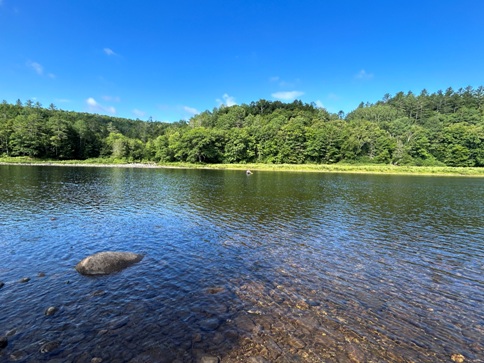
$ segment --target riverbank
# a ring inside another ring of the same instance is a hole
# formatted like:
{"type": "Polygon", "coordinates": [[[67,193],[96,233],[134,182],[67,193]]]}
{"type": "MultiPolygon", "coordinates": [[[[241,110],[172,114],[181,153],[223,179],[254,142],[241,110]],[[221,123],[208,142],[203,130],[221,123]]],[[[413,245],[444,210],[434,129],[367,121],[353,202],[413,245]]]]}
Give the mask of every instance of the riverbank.
{"type": "Polygon", "coordinates": [[[484,168],[471,167],[411,166],[402,166],[375,164],[376,165],[345,164],[236,164],[206,164],[141,162],[129,163],[123,160],[107,159],[68,160],[64,161],[52,160],[45,160],[23,157],[2,157],[0,160],[0,165],[28,165],[51,166],[77,166],[100,167],[146,168],[175,168],[198,169],[231,170],[245,170],[293,172],[310,172],[343,173],[384,174],[423,175],[456,176],[463,176],[484,177],[484,168]]]}

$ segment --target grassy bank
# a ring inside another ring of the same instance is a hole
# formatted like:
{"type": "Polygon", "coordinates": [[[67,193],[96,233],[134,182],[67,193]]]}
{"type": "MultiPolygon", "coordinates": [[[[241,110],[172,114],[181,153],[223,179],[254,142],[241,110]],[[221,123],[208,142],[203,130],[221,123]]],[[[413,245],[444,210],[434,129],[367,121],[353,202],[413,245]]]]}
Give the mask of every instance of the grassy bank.
{"type": "Polygon", "coordinates": [[[240,169],[276,171],[313,172],[353,173],[382,174],[411,174],[434,175],[476,176],[484,177],[484,168],[443,167],[430,167],[408,166],[380,165],[366,165],[344,164],[330,164],[326,165],[304,164],[300,165],[288,164],[217,164],[211,165],[197,166],[200,167],[214,169],[240,170],[240,169]]]}
{"type": "Polygon", "coordinates": [[[132,163],[118,159],[105,159],[101,158],[82,160],[69,160],[65,161],[51,160],[46,160],[24,157],[0,157],[0,164],[42,165],[79,166],[101,166],[108,167],[112,166],[125,167],[140,167],[181,168],[204,169],[229,170],[238,170],[281,171],[304,172],[322,172],[345,173],[390,174],[412,174],[427,175],[472,176],[484,177],[484,168],[468,167],[470,168],[458,167],[445,167],[437,166],[433,167],[384,165],[334,164],[324,165],[306,164],[211,164],[169,163],[138,162],[132,163]]]}

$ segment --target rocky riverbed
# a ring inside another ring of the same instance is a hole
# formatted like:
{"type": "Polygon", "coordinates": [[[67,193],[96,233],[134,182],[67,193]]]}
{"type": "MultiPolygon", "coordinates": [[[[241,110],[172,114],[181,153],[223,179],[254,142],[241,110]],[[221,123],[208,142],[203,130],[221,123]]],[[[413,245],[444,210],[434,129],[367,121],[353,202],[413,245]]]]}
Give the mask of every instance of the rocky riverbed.
{"type": "MultiPolygon", "coordinates": [[[[426,339],[419,340],[420,331],[402,325],[400,333],[403,338],[390,334],[384,316],[389,315],[408,322],[416,320],[413,326],[418,325],[418,317],[405,315],[405,311],[391,306],[383,307],[384,313],[369,310],[357,302],[348,300],[344,304],[336,303],[334,293],[308,289],[299,284],[288,285],[272,282],[252,281],[242,278],[229,281],[225,286],[213,286],[196,295],[188,294],[185,298],[186,308],[172,309],[156,297],[155,292],[143,289],[148,299],[130,303],[119,310],[111,308],[96,316],[96,305],[107,305],[114,295],[109,289],[91,291],[77,307],[70,304],[48,307],[43,311],[32,311],[30,321],[20,317],[12,317],[5,331],[0,332],[0,360],[7,362],[131,362],[203,362],[207,363],[242,362],[362,362],[481,362],[482,347],[476,343],[470,348],[471,356],[467,357],[455,351],[435,351],[427,345],[426,339]],[[68,318],[75,309],[92,309],[85,325],[79,326],[68,318]],[[88,328],[97,318],[103,322],[88,328]],[[195,299],[198,303],[190,305],[189,300],[195,299]]],[[[5,285],[2,289],[14,289],[24,283],[35,284],[46,274],[41,273],[37,277],[23,283],[23,279],[5,285]]],[[[281,275],[289,273],[281,269],[281,275]]]]}

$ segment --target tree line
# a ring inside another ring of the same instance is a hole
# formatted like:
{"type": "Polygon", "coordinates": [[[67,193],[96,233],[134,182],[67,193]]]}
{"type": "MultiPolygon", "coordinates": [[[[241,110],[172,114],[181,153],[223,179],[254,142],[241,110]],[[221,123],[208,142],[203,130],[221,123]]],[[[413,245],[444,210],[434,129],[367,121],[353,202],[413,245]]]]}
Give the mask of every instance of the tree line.
{"type": "Polygon", "coordinates": [[[430,94],[425,89],[418,94],[400,92],[393,96],[387,94],[377,103],[362,103],[353,111],[346,115],[342,112],[334,114],[313,104],[307,104],[298,100],[291,103],[261,100],[247,104],[220,107],[205,111],[189,119],[173,123],[133,120],[93,114],[59,110],[52,103],[47,109],[31,101],[8,104],[5,100],[0,106],[0,154],[11,156],[25,156],[63,160],[105,157],[130,161],[215,163],[285,163],[296,164],[309,163],[324,164],[341,162],[360,163],[382,163],[400,165],[484,166],[484,86],[476,89],[469,87],[455,91],[451,88],[430,94]]]}

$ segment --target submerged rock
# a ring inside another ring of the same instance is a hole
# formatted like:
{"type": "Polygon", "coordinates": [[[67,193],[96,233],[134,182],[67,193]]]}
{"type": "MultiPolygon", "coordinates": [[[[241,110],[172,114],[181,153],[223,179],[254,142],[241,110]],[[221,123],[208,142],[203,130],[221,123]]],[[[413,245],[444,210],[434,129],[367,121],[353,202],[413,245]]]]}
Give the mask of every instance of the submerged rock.
{"type": "Polygon", "coordinates": [[[215,317],[211,318],[209,318],[201,321],[200,324],[201,329],[205,331],[213,331],[217,329],[220,325],[220,323],[221,323],[219,319],[215,317]]]}
{"type": "Polygon", "coordinates": [[[0,349],[2,349],[6,347],[7,347],[8,343],[8,341],[7,337],[0,337],[0,349]]]}
{"type": "Polygon", "coordinates": [[[52,342],[48,342],[42,345],[39,350],[41,354],[50,353],[55,350],[59,347],[59,342],[55,341],[50,341],[52,342]]]}
{"type": "Polygon", "coordinates": [[[218,357],[209,356],[206,356],[202,357],[200,362],[203,363],[219,363],[219,361],[218,357]]]}
{"type": "Polygon", "coordinates": [[[85,258],[78,263],[75,268],[80,274],[87,275],[104,275],[120,271],[142,260],[144,256],[143,255],[129,252],[122,252],[107,251],[103,252],[100,252],[85,258]]]}
{"type": "Polygon", "coordinates": [[[129,363],[142,363],[151,362],[168,363],[172,363],[176,358],[173,353],[166,349],[157,348],[153,348],[136,356],[129,361],[129,363]]]}
{"type": "Polygon", "coordinates": [[[23,360],[27,357],[27,353],[26,352],[22,350],[18,350],[11,353],[10,356],[9,355],[11,361],[18,361],[23,360]]]}

